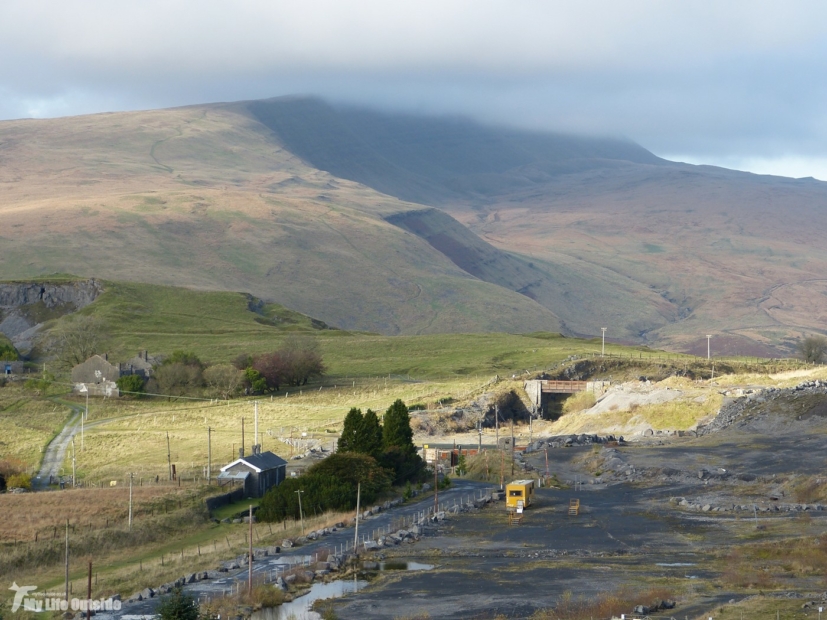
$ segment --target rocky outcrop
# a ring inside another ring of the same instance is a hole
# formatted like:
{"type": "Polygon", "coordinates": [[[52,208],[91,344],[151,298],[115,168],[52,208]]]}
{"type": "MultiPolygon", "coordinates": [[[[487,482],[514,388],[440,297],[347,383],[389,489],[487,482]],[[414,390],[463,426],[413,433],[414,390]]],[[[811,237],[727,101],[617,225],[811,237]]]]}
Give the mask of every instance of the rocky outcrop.
{"type": "Polygon", "coordinates": [[[19,351],[26,352],[31,349],[35,337],[41,325],[45,322],[76,311],[92,303],[103,291],[101,284],[93,279],[65,283],[53,282],[16,282],[0,283],[0,332],[7,336],[19,351]]]}

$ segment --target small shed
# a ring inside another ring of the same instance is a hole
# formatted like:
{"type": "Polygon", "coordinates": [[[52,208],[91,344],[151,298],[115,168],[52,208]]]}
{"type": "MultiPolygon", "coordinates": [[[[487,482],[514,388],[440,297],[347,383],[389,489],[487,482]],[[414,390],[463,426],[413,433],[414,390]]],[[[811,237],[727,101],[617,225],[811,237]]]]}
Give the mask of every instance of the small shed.
{"type": "Polygon", "coordinates": [[[287,462],[272,452],[258,452],[249,456],[244,456],[221,468],[217,479],[220,484],[237,483],[242,483],[247,497],[259,498],[263,496],[269,489],[278,485],[285,479],[287,462]]]}

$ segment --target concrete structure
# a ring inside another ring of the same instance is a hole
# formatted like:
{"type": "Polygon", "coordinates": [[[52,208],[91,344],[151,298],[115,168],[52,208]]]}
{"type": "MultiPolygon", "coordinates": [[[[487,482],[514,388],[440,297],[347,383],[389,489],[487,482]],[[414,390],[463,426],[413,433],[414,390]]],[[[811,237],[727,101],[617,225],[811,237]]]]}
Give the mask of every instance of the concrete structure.
{"type": "Polygon", "coordinates": [[[119,391],[116,384],[117,379],[121,376],[120,369],[107,361],[108,355],[94,355],[84,362],[75,366],[72,370],[73,392],[82,392],[84,387],[90,396],[119,396],[119,391]]]}
{"type": "Polygon", "coordinates": [[[524,382],[524,388],[534,408],[543,416],[548,412],[548,400],[550,395],[569,395],[583,391],[603,392],[609,385],[609,381],[573,381],[551,380],[530,380],[524,382]]]}
{"type": "Polygon", "coordinates": [[[262,497],[269,489],[278,485],[285,479],[287,462],[273,453],[269,452],[258,452],[249,456],[243,456],[222,468],[217,478],[219,484],[239,484],[243,485],[246,497],[257,498],[262,497]]]}

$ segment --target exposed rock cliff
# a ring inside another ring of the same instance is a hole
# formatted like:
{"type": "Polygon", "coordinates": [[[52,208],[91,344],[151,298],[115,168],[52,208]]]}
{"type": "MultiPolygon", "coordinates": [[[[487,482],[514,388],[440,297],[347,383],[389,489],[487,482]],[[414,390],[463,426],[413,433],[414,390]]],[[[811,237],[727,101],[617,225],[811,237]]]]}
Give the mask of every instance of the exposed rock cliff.
{"type": "Polygon", "coordinates": [[[18,282],[0,283],[0,332],[6,335],[21,353],[27,353],[32,347],[35,336],[44,322],[76,311],[90,304],[99,296],[103,289],[98,281],[91,279],[72,282],[18,282]]]}

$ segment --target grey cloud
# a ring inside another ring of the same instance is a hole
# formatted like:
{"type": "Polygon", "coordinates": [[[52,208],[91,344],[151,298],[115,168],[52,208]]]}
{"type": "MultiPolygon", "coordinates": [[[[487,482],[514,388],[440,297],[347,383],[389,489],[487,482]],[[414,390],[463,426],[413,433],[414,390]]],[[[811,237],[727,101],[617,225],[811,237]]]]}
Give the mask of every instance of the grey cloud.
{"type": "Polygon", "coordinates": [[[0,6],[0,118],[61,115],[268,97],[297,92],[319,94],[334,100],[419,112],[468,114],[484,121],[548,129],[628,136],[660,154],[677,153],[720,161],[788,155],[827,158],[827,108],[822,77],[827,70],[827,5],[817,2],[698,2],[686,3],[594,1],[577,3],[465,1],[377,2],[346,3],[329,0],[296,2],[138,1],[19,2],[11,0],[0,6]]]}

